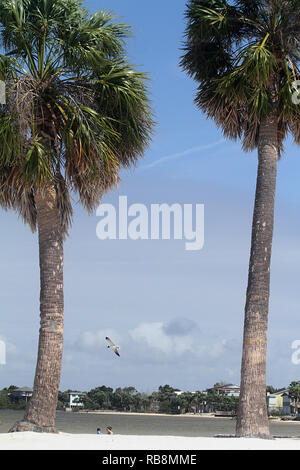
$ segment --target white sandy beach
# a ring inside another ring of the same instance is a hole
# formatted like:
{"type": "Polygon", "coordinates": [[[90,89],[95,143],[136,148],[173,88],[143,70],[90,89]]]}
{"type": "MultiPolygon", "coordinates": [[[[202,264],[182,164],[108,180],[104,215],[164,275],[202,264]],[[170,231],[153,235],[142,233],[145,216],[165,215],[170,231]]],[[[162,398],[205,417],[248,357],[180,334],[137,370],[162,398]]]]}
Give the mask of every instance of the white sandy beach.
{"type": "Polygon", "coordinates": [[[300,450],[300,439],[280,439],[272,440],[250,439],[222,438],[190,437],[166,436],[137,436],[115,435],[111,436],[107,435],[71,434],[64,433],[54,434],[42,434],[28,432],[24,433],[14,433],[0,434],[0,450],[113,450],[211,450],[300,450]]]}

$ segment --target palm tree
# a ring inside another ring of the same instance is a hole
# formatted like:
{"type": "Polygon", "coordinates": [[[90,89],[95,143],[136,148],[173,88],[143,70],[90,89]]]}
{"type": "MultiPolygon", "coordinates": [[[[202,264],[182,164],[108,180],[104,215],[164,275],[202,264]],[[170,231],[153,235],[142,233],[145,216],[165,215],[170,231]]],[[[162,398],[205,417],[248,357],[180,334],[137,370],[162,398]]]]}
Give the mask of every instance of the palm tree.
{"type": "Polygon", "coordinates": [[[15,209],[33,231],[38,228],[41,285],[40,296],[40,326],[38,355],[33,395],[23,421],[15,426],[12,430],[54,431],[56,406],[60,379],[63,343],[63,244],[72,220],[71,194],[77,194],[81,203],[90,213],[99,204],[102,195],[118,183],[120,169],[135,163],[149,142],[153,125],[144,74],[134,70],[125,57],[125,40],[129,33],[129,27],[116,22],[111,12],[101,11],[90,15],[79,0],[0,0],[1,39],[5,54],[0,56],[0,78],[6,83],[6,104],[0,107],[0,204],[6,209],[15,209]]]}
{"type": "Polygon", "coordinates": [[[240,403],[237,424],[237,436],[254,436],[269,437],[269,430],[265,395],[266,385],[266,358],[270,279],[270,266],[274,219],[274,205],[277,163],[283,150],[283,143],[288,133],[292,134],[296,143],[300,144],[300,107],[296,104],[295,82],[299,76],[300,0],[237,0],[233,1],[219,0],[188,0],[186,13],[187,25],[181,67],[199,83],[195,100],[199,108],[220,127],[229,139],[242,139],[244,151],[258,150],[258,171],[252,234],[251,253],[245,314],[240,403]]]}

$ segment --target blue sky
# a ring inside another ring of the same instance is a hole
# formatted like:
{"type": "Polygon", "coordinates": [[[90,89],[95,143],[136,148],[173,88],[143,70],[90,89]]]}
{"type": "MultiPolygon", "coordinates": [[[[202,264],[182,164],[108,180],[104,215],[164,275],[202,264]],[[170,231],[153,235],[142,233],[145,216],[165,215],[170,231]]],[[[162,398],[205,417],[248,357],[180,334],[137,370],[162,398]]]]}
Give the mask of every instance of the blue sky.
{"type": "MultiPolygon", "coordinates": [[[[129,59],[141,69],[149,73],[149,88],[157,123],[152,143],[137,168],[122,173],[122,181],[118,189],[105,196],[104,202],[117,203],[119,195],[127,195],[129,203],[156,203],[205,204],[205,246],[201,252],[185,252],[183,241],[99,241],[96,236],[97,215],[88,216],[76,202],[73,228],[65,246],[65,343],[61,389],[71,388],[84,390],[103,384],[114,387],[133,385],[140,390],[151,391],[166,383],[185,390],[203,389],[220,380],[239,383],[243,319],[257,163],[256,153],[244,154],[239,143],[224,140],[221,132],[196,109],[193,102],[195,84],[178,67],[184,28],[184,0],[143,2],[136,0],[112,0],[100,2],[89,1],[85,4],[93,11],[97,8],[111,9],[126,23],[131,24],[134,37],[128,41],[129,59]],[[117,358],[106,349],[104,338],[107,334],[121,344],[121,359],[117,358]]],[[[299,315],[300,308],[298,267],[300,263],[299,233],[300,170],[299,149],[288,140],[285,154],[279,164],[272,271],[268,363],[268,383],[280,387],[300,377],[300,367],[291,364],[292,342],[300,338],[299,315]]],[[[7,365],[0,367],[0,387],[12,384],[32,386],[37,348],[39,321],[39,279],[37,238],[14,214],[1,212],[1,270],[0,338],[7,342],[7,365]]]]}

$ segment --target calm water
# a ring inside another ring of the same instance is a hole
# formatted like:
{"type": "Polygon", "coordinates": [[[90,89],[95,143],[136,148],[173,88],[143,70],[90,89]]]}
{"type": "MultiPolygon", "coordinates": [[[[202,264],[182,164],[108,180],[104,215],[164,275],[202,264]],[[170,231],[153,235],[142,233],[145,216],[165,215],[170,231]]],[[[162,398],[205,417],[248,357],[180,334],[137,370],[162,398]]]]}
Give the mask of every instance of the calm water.
{"type": "MultiPolygon", "coordinates": [[[[73,433],[94,434],[99,426],[104,433],[106,426],[111,425],[116,434],[131,435],[170,435],[189,436],[193,437],[200,436],[204,436],[209,437],[218,434],[234,434],[235,428],[235,421],[231,419],[218,418],[214,419],[210,418],[181,417],[173,416],[141,416],[127,415],[107,414],[100,415],[57,412],[56,426],[59,431],[73,433]]],[[[277,423],[271,422],[271,433],[275,436],[295,436],[300,437],[300,423],[277,423]]],[[[23,411],[5,410],[0,410],[0,433],[5,433],[17,421],[22,419],[23,415],[23,411]]]]}

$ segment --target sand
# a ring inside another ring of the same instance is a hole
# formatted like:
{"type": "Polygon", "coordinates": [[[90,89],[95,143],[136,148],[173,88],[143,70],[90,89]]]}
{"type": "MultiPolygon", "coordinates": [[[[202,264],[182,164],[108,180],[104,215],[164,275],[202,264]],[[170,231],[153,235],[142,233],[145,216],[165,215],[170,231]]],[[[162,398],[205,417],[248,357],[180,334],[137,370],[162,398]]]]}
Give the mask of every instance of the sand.
{"type": "Polygon", "coordinates": [[[0,434],[0,450],[112,450],[209,450],[300,450],[300,439],[279,439],[271,440],[249,439],[223,438],[163,436],[106,435],[74,434],[61,433],[57,434],[42,434],[27,432],[23,433],[14,433],[0,434]]]}

